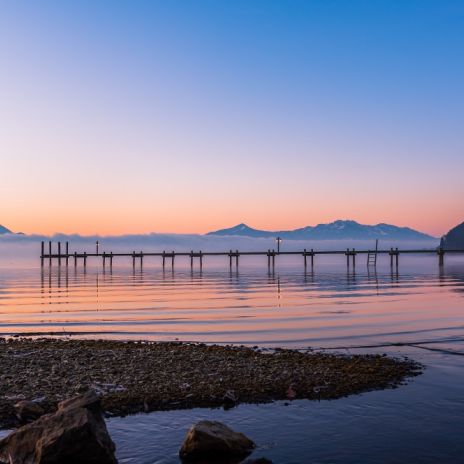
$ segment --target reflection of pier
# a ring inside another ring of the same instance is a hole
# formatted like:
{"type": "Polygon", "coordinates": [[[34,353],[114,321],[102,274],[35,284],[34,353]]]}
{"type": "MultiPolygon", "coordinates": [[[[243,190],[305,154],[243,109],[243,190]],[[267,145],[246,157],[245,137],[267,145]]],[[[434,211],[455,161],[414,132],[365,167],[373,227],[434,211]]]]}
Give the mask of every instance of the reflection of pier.
{"type": "Polygon", "coordinates": [[[224,252],[206,252],[200,251],[180,252],[172,251],[152,252],[134,251],[127,253],[99,252],[98,245],[95,253],[69,251],[69,242],[65,242],[63,251],[62,242],[57,242],[55,248],[50,240],[48,246],[48,253],[45,249],[45,242],[41,242],[41,263],[43,267],[46,259],[51,267],[53,260],[60,266],[64,264],[69,267],[69,261],[73,259],[74,267],[80,262],[86,267],[88,258],[100,259],[104,268],[108,265],[112,267],[114,258],[130,258],[134,267],[138,261],[142,267],[145,258],[161,257],[163,269],[168,263],[173,269],[176,258],[183,257],[190,258],[190,266],[194,267],[195,259],[199,264],[201,270],[203,266],[203,258],[223,256],[229,258],[229,267],[232,268],[234,264],[238,269],[240,257],[255,256],[267,257],[268,268],[275,268],[276,256],[298,256],[303,257],[304,268],[308,268],[308,258],[313,269],[316,256],[331,255],[341,255],[346,256],[347,267],[356,267],[356,255],[366,256],[368,266],[372,265],[371,257],[375,252],[375,265],[377,261],[377,255],[386,255],[390,257],[390,267],[398,267],[400,254],[431,255],[436,254],[438,258],[439,265],[443,267],[445,254],[464,254],[464,250],[424,249],[415,250],[411,249],[400,250],[396,247],[385,250],[357,250],[353,249],[323,251],[309,250],[305,249],[301,251],[277,251],[273,250],[261,251],[247,251],[231,250],[224,252]]]}

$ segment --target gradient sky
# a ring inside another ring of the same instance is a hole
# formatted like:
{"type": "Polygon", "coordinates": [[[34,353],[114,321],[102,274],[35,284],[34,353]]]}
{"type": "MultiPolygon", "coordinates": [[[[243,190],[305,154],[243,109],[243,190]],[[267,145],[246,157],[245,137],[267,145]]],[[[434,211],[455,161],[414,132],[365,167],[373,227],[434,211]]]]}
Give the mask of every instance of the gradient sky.
{"type": "Polygon", "coordinates": [[[157,232],[202,232],[243,222],[258,228],[284,229],[348,218],[365,223],[389,222],[440,235],[464,219],[464,1],[382,0],[349,1],[313,0],[107,1],[21,1],[1,2],[0,17],[0,224],[28,233],[72,232],[110,234],[157,232]]]}

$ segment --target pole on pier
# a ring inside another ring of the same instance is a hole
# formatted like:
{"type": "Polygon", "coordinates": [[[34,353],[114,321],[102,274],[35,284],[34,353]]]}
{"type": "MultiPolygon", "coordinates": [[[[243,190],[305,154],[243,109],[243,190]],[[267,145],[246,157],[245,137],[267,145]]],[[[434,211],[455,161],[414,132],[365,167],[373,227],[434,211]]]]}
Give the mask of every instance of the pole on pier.
{"type": "Polygon", "coordinates": [[[356,252],[354,248],[353,248],[352,252],[353,268],[355,268],[356,262],[356,252]]]}
{"type": "Polygon", "coordinates": [[[271,258],[270,249],[268,249],[267,256],[267,260],[268,268],[270,268],[270,262],[271,258]]]}
{"type": "Polygon", "coordinates": [[[44,265],[44,249],[45,245],[44,241],[41,241],[41,257],[40,255],[41,261],[41,267],[45,266],[44,265]]]}
{"type": "Polygon", "coordinates": [[[311,266],[313,269],[314,265],[314,251],[315,250],[311,249],[311,266]]]}
{"type": "Polygon", "coordinates": [[[140,254],[140,266],[142,269],[143,265],[143,251],[141,251],[140,254]]]}
{"type": "Polygon", "coordinates": [[[69,243],[67,240],[65,244],[66,258],[66,266],[68,266],[69,260],[69,243]]]}
{"type": "Polygon", "coordinates": [[[200,251],[200,269],[202,269],[203,265],[203,254],[201,250],[200,251]]]}
{"type": "Polygon", "coordinates": [[[347,266],[349,269],[350,265],[350,261],[349,259],[350,253],[349,255],[349,250],[347,247],[347,250],[345,254],[346,254],[347,258],[347,266]]]}
{"type": "Polygon", "coordinates": [[[280,245],[282,241],[283,240],[279,237],[276,238],[277,246],[277,253],[280,254],[280,245]]]}
{"type": "Polygon", "coordinates": [[[104,251],[102,254],[102,261],[103,267],[105,270],[106,262],[106,255],[104,251]]]}
{"type": "Polygon", "coordinates": [[[239,262],[239,253],[237,248],[236,253],[236,267],[238,270],[239,262]]]}
{"type": "Polygon", "coordinates": [[[165,267],[165,252],[163,249],[162,258],[162,266],[164,270],[165,267]]]}
{"type": "Polygon", "coordinates": [[[232,251],[230,248],[229,255],[229,264],[231,270],[232,268],[232,251]]]}
{"type": "Polygon", "coordinates": [[[393,248],[391,248],[389,253],[390,255],[390,266],[393,267],[393,248]]]}
{"type": "Polygon", "coordinates": [[[275,268],[275,254],[276,256],[275,250],[273,250],[272,257],[272,267],[275,268]]]}
{"type": "Polygon", "coordinates": [[[61,243],[59,240],[58,245],[58,263],[60,267],[61,265],[61,243]]]}
{"type": "Polygon", "coordinates": [[[190,255],[190,264],[192,270],[193,267],[193,250],[191,250],[190,255]]]}
{"type": "Polygon", "coordinates": [[[78,266],[77,265],[77,252],[74,252],[74,267],[78,266]]]}
{"type": "Polygon", "coordinates": [[[172,268],[174,268],[175,253],[173,249],[172,254],[172,268]]]}
{"type": "Polygon", "coordinates": [[[111,252],[110,255],[110,268],[112,268],[113,262],[113,252],[111,252]]]}
{"type": "Polygon", "coordinates": [[[87,252],[84,252],[84,268],[86,268],[87,260],[87,252]]]}
{"type": "Polygon", "coordinates": [[[52,243],[53,242],[49,241],[49,263],[50,267],[52,263],[52,243]]]}
{"type": "Polygon", "coordinates": [[[133,268],[135,268],[135,251],[133,251],[132,254],[132,258],[133,268]]]}

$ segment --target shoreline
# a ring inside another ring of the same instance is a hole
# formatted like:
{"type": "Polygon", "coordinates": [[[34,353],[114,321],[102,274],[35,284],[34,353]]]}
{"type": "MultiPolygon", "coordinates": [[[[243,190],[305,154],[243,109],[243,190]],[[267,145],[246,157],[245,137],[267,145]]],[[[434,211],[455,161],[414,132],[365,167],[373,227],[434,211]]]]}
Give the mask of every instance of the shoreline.
{"type": "Polygon", "coordinates": [[[0,338],[0,428],[10,428],[19,425],[14,405],[21,400],[35,401],[47,412],[53,412],[58,402],[89,390],[94,390],[101,396],[103,408],[107,416],[121,416],[140,412],[201,407],[232,407],[240,403],[262,403],[280,400],[306,399],[310,400],[335,399],[368,391],[397,387],[422,372],[422,365],[409,359],[399,359],[382,355],[350,355],[314,352],[302,352],[298,350],[277,348],[272,351],[233,345],[208,345],[203,343],[124,341],[79,339],[67,340],[52,338],[0,338]]]}

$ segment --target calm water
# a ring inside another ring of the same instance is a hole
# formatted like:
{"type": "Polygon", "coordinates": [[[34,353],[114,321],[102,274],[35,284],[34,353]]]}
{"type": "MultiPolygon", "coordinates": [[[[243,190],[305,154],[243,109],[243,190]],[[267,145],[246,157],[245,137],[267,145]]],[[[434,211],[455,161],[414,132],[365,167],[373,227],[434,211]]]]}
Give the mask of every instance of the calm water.
{"type": "Polygon", "coordinates": [[[286,407],[280,404],[254,406],[243,405],[230,411],[214,410],[175,411],[112,419],[108,423],[122,463],[176,463],[178,447],[188,427],[199,418],[219,419],[248,434],[260,445],[255,456],[266,456],[278,463],[341,463],[464,462],[464,442],[461,437],[464,418],[464,258],[453,257],[439,270],[435,257],[403,257],[398,271],[392,272],[385,260],[375,272],[368,273],[364,263],[359,262],[355,272],[347,270],[343,257],[323,258],[305,273],[301,262],[292,258],[281,260],[273,273],[268,273],[265,261],[243,262],[239,270],[230,272],[224,260],[206,260],[203,272],[181,263],[164,271],[154,264],[139,268],[119,266],[105,272],[95,264],[83,269],[46,267],[42,270],[31,262],[21,265],[0,264],[0,333],[73,333],[79,336],[129,339],[188,340],[334,349],[343,352],[386,352],[397,355],[407,355],[424,363],[427,367],[424,375],[396,390],[369,393],[336,401],[313,402],[297,401],[286,407]]]}

